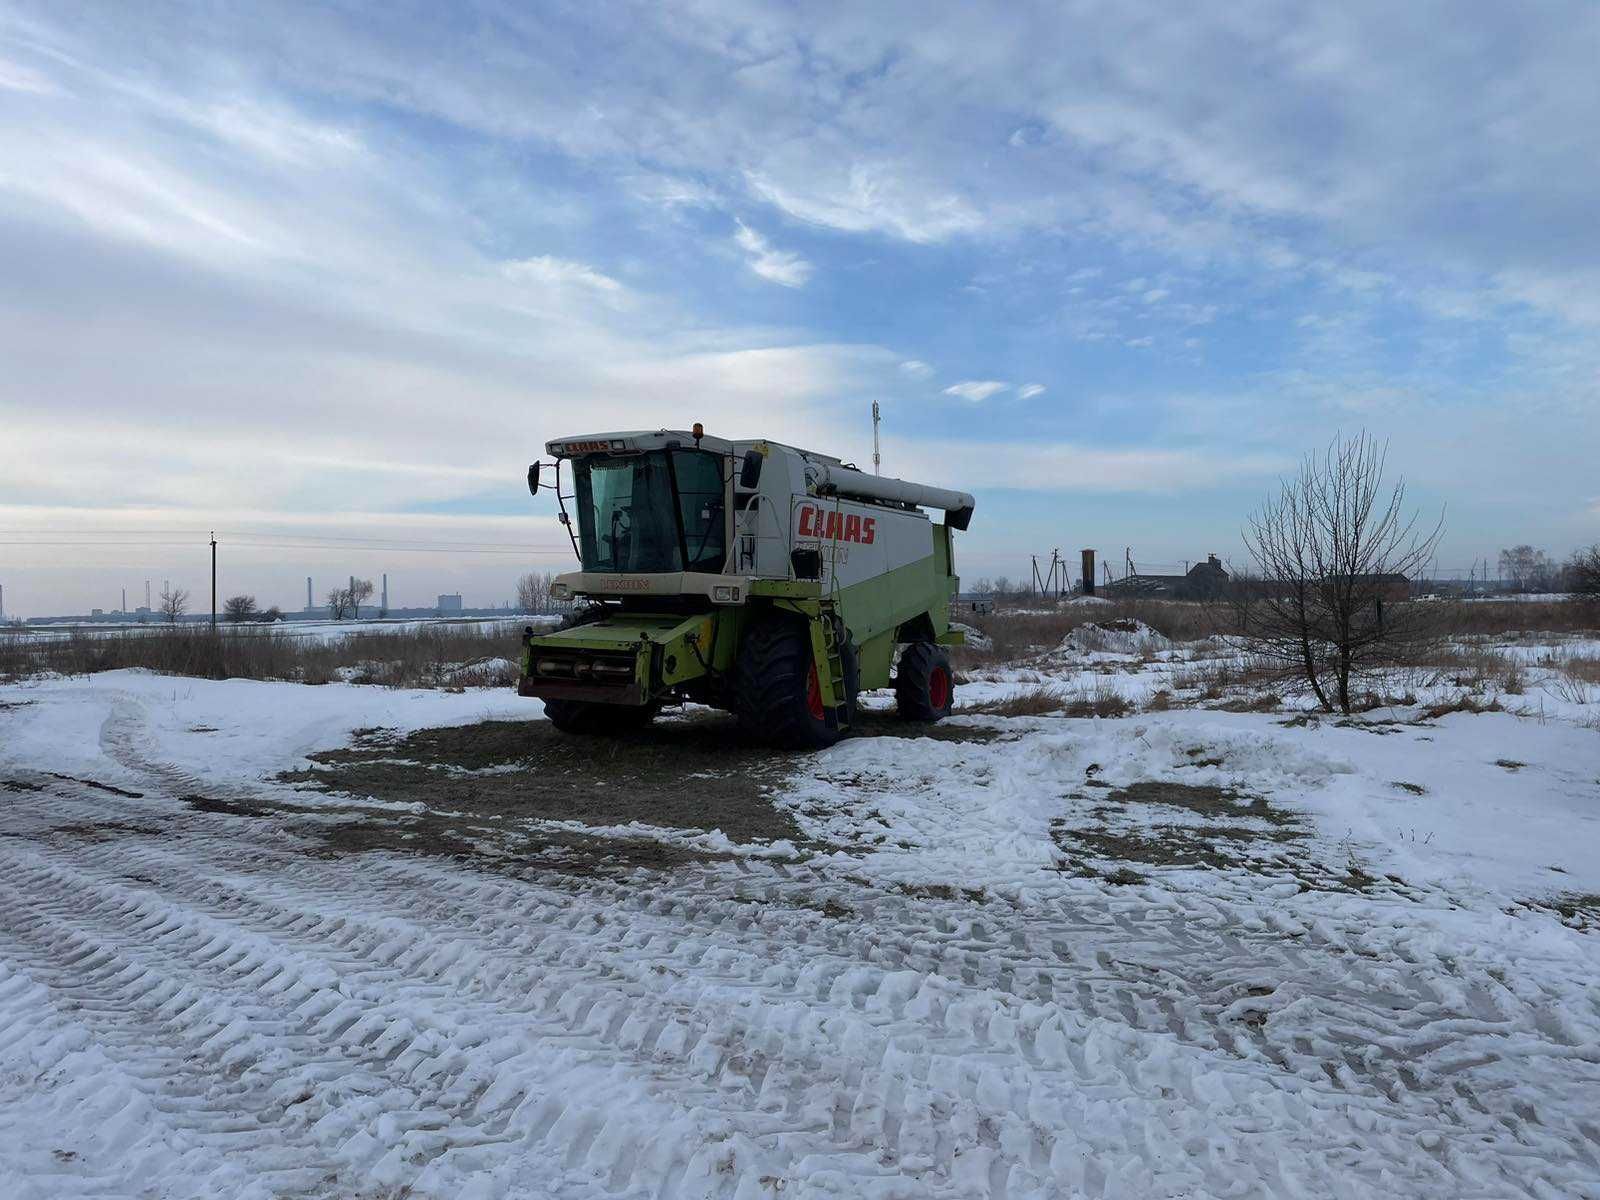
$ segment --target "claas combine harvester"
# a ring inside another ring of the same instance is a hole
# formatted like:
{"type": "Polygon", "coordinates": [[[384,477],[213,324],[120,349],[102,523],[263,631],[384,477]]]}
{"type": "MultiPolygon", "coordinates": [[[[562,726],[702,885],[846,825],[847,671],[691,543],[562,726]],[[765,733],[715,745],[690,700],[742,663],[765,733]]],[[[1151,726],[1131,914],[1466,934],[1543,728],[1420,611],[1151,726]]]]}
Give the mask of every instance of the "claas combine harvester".
{"type": "Polygon", "coordinates": [[[554,597],[579,604],[558,630],[525,632],[519,693],[542,699],[551,721],[568,732],[602,733],[642,727],[666,704],[690,701],[731,710],[751,735],[787,748],[828,746],[851,729],[858,690],[893,686],[901,717],[936,722],[951,711],[954,678],[946,649],[962,639],[949,625],[949,604],[956,591],[951,530],[966,530],[975,505],[972,495],[865,473],[828,456],[767,441],[730,441],[706,435],[698,424],[690,431],[600,433],[551,441],[545,448],[554,461],[529,467],[529,488],[553,490],[582,568],[552,582],[554,597]]]}

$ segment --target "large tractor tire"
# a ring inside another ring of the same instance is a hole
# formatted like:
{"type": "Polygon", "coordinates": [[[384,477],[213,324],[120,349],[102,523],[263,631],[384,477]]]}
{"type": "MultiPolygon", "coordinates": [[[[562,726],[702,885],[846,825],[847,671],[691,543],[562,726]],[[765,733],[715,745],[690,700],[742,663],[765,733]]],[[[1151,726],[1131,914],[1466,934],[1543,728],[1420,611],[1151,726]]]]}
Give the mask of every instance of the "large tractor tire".
{"type": "Polygon", "coordinates": [[[904,719],[923,722],[936,722],[949,715],[953,704],[954,676],[948,656],[944,650],[933,642],[910,643],[902,650],[895,680],[895,691],[898,714],[904,719]]]}
{"type": "Polygon", "coordinates": [[[839,729],[829,727],[821,698],[819,680],[812,652],[809,631],[803,621],[772,618],[756,622],[747,632],[736,663],[734,686],[735,707],[742,731],[751,738],[787,749],[813,749],[831,745],[841,737],[839,729]]]}
{"type": "Polygon", "coordinates": [[[574,734],[622,734],[643,729],[651,723],[659,711],[658,703],[640,706],[598,703],[585,701],[549,699],[544,702],[545,713],[558,730],[574,734]]]}

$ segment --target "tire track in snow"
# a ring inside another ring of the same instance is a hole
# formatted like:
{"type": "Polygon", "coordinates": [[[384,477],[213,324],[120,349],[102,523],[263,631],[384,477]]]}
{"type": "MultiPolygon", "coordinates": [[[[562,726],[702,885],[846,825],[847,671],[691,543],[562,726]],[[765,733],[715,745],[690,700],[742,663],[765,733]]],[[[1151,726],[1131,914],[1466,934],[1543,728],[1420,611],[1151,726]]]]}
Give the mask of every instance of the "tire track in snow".
{"type": "MultiPolygon", "coordinates": [[[[158,844],[83,847],[32,881],[82,920],[84,895],[109,897],[91,907],[100,923],[88,944],[152,901],[117,882],[129,867],[160,882],[167,915],[151,927],[152,911],[131,931],[136,938],[175,919],[189,931],[167,964],[173,974],[220,973],[217,984],[249,985],[255,973],[251,938],[267,938],[278,957],[311,954],[290,973],[300,980],[319,963],[330,964],[352,988],[435,1000],[476,984],[491,995],[451,1006],[462,1014],[485,1002],[502,1021],[555,1013],[561,1025],[532,1031],[539,1039],[580,1039],[590,1060],[622,1056],[681,1104],[731,1099],[734,1113],[756,1102],[794,1121],[821,1076],[842,1079],[847,1103],[808,1110],[836,1141],[865,1143],[904,1158],[904,1142],[923,1148],[932,1172],[955,1180],[959,1161],[984,1142],[983,1130],[940,1130],[931,1114],[966,1107],[999,1122],[1030,1110],[1032,1094],[1013,1095],[1018,1075],[1045,1083],[1053,1071],[1070,1077],[1076,1091],[1104,1080],[1099,1054],[1131,1084],[1149,1045],[1116,1049],[1116,1033],[1093,1021],[1078,1030],[1030,1017],[1012,1031],[989,983],[978,995],[961,996],[981,975],[993,980],[1037,986],[1015,942],[949,923],[958,958],[929,954],[927,966],[952,965],[962,982],[909,968],[905,951],[869,968],[839,943],[860,931],[823,936],[832,923],[800,910],[768,933],[761,910],[747,901],[704,902],[704,889],[601,887],[582,904],[562,890],[478,877],[409,859],[332,863],[258,851],[241,878],[236,842],[187,839],[178,852],[158,844]],[[796,1005],[840,1026],[812,1045],[811,1082],[795,1086],[791,1046],[762,1043],[762,1023],[730,1021],[740,993],[754,993],[766,1012],[796,1005]],[[693,971],[693,983],[651,996],[644,990],[654,972],[693,971]],[[565,975],[533,1003],[513,1003],[529,975],[565,975]],[[585,927],[618,910],[628,918],[603,937],[585,927]],[[476,943],[472,954],[439,954],[440,941],[476,943]],[[218,924],[238,931],[213,955],[218,924]],[[784,948],[802,950],[800,969],[784,963],[784,948]],[[489,964],[509,958],[523,967],[496,970],[489,964]],[[926,996],[931,980],[955,990],[926,996]],[[359,892],[352,888],[352,871],[368,877],[359,892]],[[840,1019],[846,1013],[862,1013],[864,1025],[840,1019]],[[890,1036],[874,1033],[872,1022],[890,1025],[890,1036]]],[[[898,924],[875,912],[870,925],[895,930],[915,955],[919,941],[903,933],[916,905],[896,901],[898,924]]],[[[1124,1157],[1080,1149],[1083,1187],[1124,1157]]],[[[844,1153],[835,1144],[797,1154],[801,1131],[789,1129],[789,1167],[844,1153]]],[[[596,1113],[572,1118],[563,1110],[544,1132],[563,1138],[595,1124],[596,1113]]],[[[362,1031],[373,1044],[403,1016],[379,1005],[362,1031]]],[[[1042,1142],[1035,1128],[1011,1136],[1032,1146],[1050,1163],[1058,1140],[1042,1142]]],[[[479,1058],[462,1070],[499,1083],[503,1064],[479,1058]]],[[[773,891],[808,887],[774,874],[773,891]]],[[[773,1129],[750,1126],[744,1136],[774,1138],[773,1129]]],[[[1392,1137],[1418,1136],[1415,1121],[1392,1137]]],[[[1373,1126],[1395,1121],[1373,1109],[1373,1126]]],[[[352,1132],[377,1140],[380,1127],[352,1132]]]]}
{"type": "MultiPolygon", "coordinates": [[[[1571,1007],[1576,991],[1527,989],[1377,932],[1298,922],[1204,897],[1158,905],[1079,887],[1023,910],[888,893],[804,867],[745,863],[618,881],[504,879],[428,860],[373,855],[328,862],[254,822],[184,813],[181,841],[54,839],[0,847],[9,893],[5,959],[26,964],[21,1000],[7,1009],[0,981],[0,1036],[34,1029],[41,986],[66,1037],[92,1033],[113,1061],[100,1066],[197,1143],[175,1167],[204,1173],[216,1146],[274,1161],[253,1138],[298,1148],[349,1187],[408,1185],[419,1194],[454,1194],[460,1183],[563,1194],[756,1195],[837,1184],[855,1193],[912,1181],[918,1194],[1233,1194],[1245,1178],[1276,1194],[1325,1195],[1336,1177],[1350,1194],[1594,1194],[1595,1156],[1568,1116],[1539,1111],[1545,1096],[1595,1094],[1594,1011],[1571,1007]],[[857,914],[844,920],[815,911],[831,899],[857,914]],[[1298,1143],[1240,1131],[1311,1132],[1298,1143]],[[168,996],[151,1019],[130,1001],[168,996]],[[1288,997],[1248,994],[1275,979],[1288,997]],[[1530,1055],[1506,1078],[1495,1064],[1530,1055]]],[[[102,743],[156,792],[202,790],[198,779],[139,759],[136,705],[106,723],[102,743]]],[[[79,813],[110,812],[116,797],[83,796],[79,813]]]]}

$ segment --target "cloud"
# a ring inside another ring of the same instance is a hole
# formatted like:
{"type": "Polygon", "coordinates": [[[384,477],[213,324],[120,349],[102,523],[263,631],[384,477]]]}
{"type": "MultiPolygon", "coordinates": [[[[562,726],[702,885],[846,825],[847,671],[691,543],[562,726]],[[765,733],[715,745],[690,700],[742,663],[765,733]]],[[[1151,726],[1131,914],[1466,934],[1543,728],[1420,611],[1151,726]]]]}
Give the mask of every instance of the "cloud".
{"type": "MultiPolygon", "coordinates": [[[[7,454],[0,504],[85,503],[114,478],[163,512],[367,513],[376,526],[416,503],[462,503],[505,477],[511,505],[532,447],[566,431],[704,420],[713,430],[774,436],[863,459],[859,396],[902,394],[910,383],[976,404],[1046,394],[975,374],[1073,372],[1075,406],[1169,349],[1193,367],[1193,410],[1181,421],[1148,371],[1102,412],[1117,448],[1061,445],[1058,406],[1005,403],[1007,445],[973,459],[991,485],[1055,487],[1053,471],[1100,486],[1227,488],[1228,470],[1317,443],[1337,406],[1266,396],[1236,421],[1229,396],[1262,385],[1259,346],[1273,346],[1274,384],[1311,380],[1403,428],[1402,396],[1445,396],[1414,443],[1443,488],[1494,466],[1507,537],[1534,538],[1551,513],[1582,510],[1600,441],[1593,389],[1600,342],[1600,229],[1591,216],[1600,165],[1587,143],[1600,86],[1589,60],[1600,9],[1567,1],[1485,17],[1445,47],[1436,35],[1450,8],[1434,0],[1396,10],[1365,0],[1300,17],[1266,7],[1170,14],[1149,0],[1127,0],[1080,29],[1055,5],[1018,0],[1004,21],[954,8],[935,23],[890,6],[857,6],[820,22],[775,3],[567,7],[558,16],[463,0],[468,15],[425,4],[379,22],[368,4],[122,6],[91,23],[21,0],[0,68],[0,416],[7,454]],[[825,304],[744,287],[746,270],[786,288],[850,282],[825,304]],[[1171,437],[1213,447],[1222,429],[1248,450],[1173,449],[1171,437]],[[1515,417],[1461,424],[1458,411],[1499,406],[1515,417]],[[768,239],[810,225],[802,256],[768,239]],[[933,367],[860,338],[936,353],[933,367]]],[[[907,443],[965,460],[970,409],[934,404],[907,443]]]]}
{"type": "Polygon", "coordinates": [[[41,73],[15,63],[0,59],[0,89],[10,90],[44,96],[60,95],[60,89],[41,73]]]}
{"type": "Polygon", "coordinates": [[[1070,442],[976,442],[965,440],[893,440],[886,450],[908,478],[935,478],[949,475],[952,464],[959,464],[959,486],[965,489],[985,488],[1075,492],[1163,494],[1268,479],[1293,467],[1294,456],[1258,451],[1243,452],[1208,448],[1119,448],[1088,446],[1070,442]]]}
{"type": "Polygon", "coordinates": [[[613,278],[584,263],[543,255],[502,263],[501,272],[511,281],[533,285],[535,290],[567,297],[584,294],[601,299],[612,304],[626,304],[630,298],[629,290],[613,278]]]}
{"type": "Polygon", "coordinates": [[[958,397],[974,403],[980,403],[1007,389],[1010,385],[1004,381],[984,380],[969,380],[959,382],[944,389],[944,394],[958,397]]]}
{"type": "Polygon", "coordinates": [[[849,232],[887,233],[913,243],[932,244],[981,230],[989,220],[970,200],[920,179],[903,165],[856,163],[844,170],[820,163],[783,181],[756,171],[745,176],[752,192],[798,220],[849,232]]]}
{"type": "Polygon", "coordinates": [[[747,265],[757,275],[772,282],[791,288],[803,287],[811,277],[814,269],[810,263],[796,254],[775,249],[760,233],[739,221],[735,241],[748,256],[747,265]]]}

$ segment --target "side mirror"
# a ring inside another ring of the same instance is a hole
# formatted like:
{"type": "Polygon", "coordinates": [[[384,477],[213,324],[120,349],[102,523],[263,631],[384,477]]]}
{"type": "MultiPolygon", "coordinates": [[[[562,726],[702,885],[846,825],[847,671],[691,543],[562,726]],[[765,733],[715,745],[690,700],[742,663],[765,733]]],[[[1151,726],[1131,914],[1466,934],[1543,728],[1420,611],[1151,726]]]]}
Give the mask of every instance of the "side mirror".
{"type": "Polygon", "coordinates": [[[764,462],[764,457],[758,450],[752,449],[746,452],[743,459],[738,481],[740,488],[747,490],[755,490],[758,486],[764,462]]]}
{"type": "Polygon", "coordinates": [[[529,466],[527,476],[527,481],[530,494],[537,494],[540,486],[541,463],[535,462],[529,466]]]}

